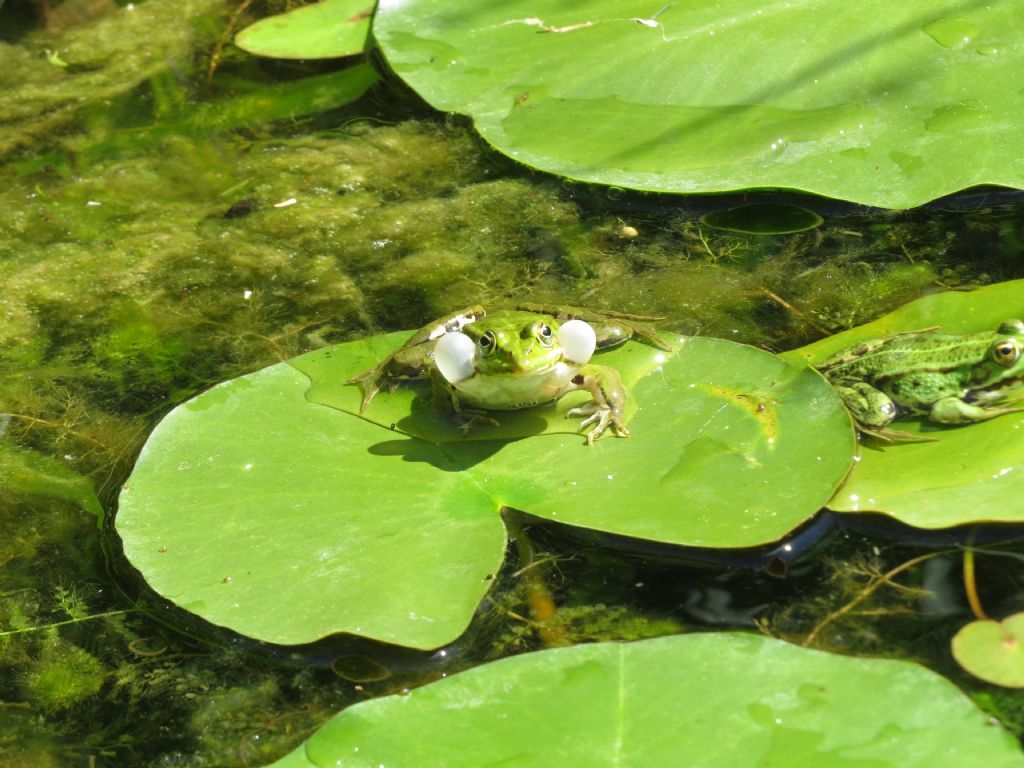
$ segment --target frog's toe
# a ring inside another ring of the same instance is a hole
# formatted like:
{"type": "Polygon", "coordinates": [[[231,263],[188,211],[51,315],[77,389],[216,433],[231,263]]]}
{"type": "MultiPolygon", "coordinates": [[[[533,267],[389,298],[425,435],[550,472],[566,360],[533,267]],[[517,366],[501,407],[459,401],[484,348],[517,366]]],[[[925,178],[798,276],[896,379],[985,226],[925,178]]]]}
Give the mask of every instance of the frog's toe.
{"type": "Polygon", "coordinates": [[[624,437],[629,436],[629,432],[618,416],[609,408],[600,406],[592,401],[584,405],[570,409],[566,414],[567,418],[582,416],[586,417],[579,424],[578,431],[582,432],[591,425],[595,426],[586,434],[587,443],[591,445],[611,426],[619,436],[624,437]]]}

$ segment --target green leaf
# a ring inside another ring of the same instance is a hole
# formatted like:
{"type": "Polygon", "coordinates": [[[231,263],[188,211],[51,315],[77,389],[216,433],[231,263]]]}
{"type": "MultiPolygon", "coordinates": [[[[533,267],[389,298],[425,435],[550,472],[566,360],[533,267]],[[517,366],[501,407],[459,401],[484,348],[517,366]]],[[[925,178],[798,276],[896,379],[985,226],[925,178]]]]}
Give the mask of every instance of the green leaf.
{"type": "MultiPolygon", "coordinates": [[[[940,528],[975,522],[1024,522],[1024,506],[1019,502],[1024,491],[1024,414],[1007,414],[985,422],[961,426],[941,427],[922,420],[898,420],[894,426],[899,430],[938,439],[931,442],[905,442],[886,444],[873,440],[863,441],[855,469],[827,506],[843,512],[874,511],[887,513],[910,525],[922,528],[940,528]]],[[[970,292],[947,292],[921,298],[875,321],[825,339],[782,356],[792,361],[802,360],[817,363],[856,341],[882,337],[890,334],[940,326],[944,332],[956,333],[994,330],[1006,319],[1024,316],[1024,279],[996,284],[970,292]]]]}
{"type": "Polygon", "coordinates": [[[804,649],[765,637],[732,633],[706,633],[671,637],[626,644],[593,644],[527,654],[488,664],[411,691],[408,695],[384,697],[354,705],[333,718],[296,751],[273,764],[274,768],[413,766],[420,768],[477,768],[481,766],[700,766],[704,768],[745,768],[749,766],[783,766],[790,768],[960,768],[967,765],[1020,766],[1020,744],[988,721],[951,683],[922,667],[908,662],[852,658],[804,649]]]}
{"type": "Polygon", "coordinates": [[[654,5],[644,0],[593,0],[585,4],[535,0],[482,3],[472,0],[384,0],[374,21],[374,34],[393,69],[437,109],[470,115],[483,137],[497,149],[530,166],[575,179],[642,190],[704,193],[780,186],[888,208],[912,207],[956,190],[983,183],[1024,186],[1024,156],[1018,150],[1024,95],[1018,83],[1024,49],[1016,43],[1020,21],[1018,3],[963,0],[937,5],[931,0],[845,2],[809,0],[770,4],[749,0],[654,5]]]}
{"type": "Polygon", "coordinates": [[[239,32],[235,38],[235,45],[255,55],[286,59],[321,59],[343,57],[361,53],[365,46],[373,11],[374,0],[324,0],[317,4],[302,7],[286,13],[262,19],[239,32]]]}
{"type": "Polygon", "coordinates": [[[69,501],[95,516],[100,523],[104,519],[104,513],[102,507],[96,496],[92,481],[76,473],[60,460],[26,449],[0,443],[0,491],[42,496],[69,501]]]}
{"type": "Polygon", "coordinates": [[[1024,613],[1018,613],[1000,622],[991,620],[975,621],[964,626],[952,639],[952,652],[958,663],[971,674],[988,682],[1007,687],[1024,689],[1024,613]]]}
{"type": "Polygon", "coordinates": [[[321,350],[215,387],[172,412],[151,435],[122,494],[116,523],[128,558],[159,594],[208,620],[270,643],[298,644],[342,631],[423,649],[448,643],[464,630],[502,561],[506,539],[499,511],[505,505],[560,522],[635,537],[696,546],[747,547],[777,540],[816,513],[848,471],[855,445],[849,418],[824,380],[811,369],[791,367],[765,352],[719,339],[679,338],[675,354],[631,342],[599,355],[598,362],[618,368],[631,395],[631,438],[607,437],[588,447],[564,412],[588,396],[573,392],[553,406],[500,414],[500,428],[479,427],[468,440],[429,405],[426,386],[380,394],[359,418],[360,389],[344,382],[399,347],[407,334],[392,334],[321,350]]]}

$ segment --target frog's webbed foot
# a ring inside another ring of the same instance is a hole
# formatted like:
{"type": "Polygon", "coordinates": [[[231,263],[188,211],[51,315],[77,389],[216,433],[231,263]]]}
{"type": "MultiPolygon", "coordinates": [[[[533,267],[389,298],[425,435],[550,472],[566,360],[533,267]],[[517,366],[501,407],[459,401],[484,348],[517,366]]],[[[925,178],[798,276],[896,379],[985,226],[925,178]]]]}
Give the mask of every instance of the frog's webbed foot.
{"type": "Polygon", "coordinates": [[[360,413],[363,413],[373,399],[379,392],[383,385],[385,377],[383,371],[384,364],[382,363],[367,370],[349,379],[346,383],[359,385],[363,395],[360,407],[360,413]]]}
{"type": "Polygon", "coordinates": [[[580,423],[578,431],[582,432],[591,424],[596,425],[585,435],[589,446],[611,426],[620,437],[626,437],[630,434],[622,420],[620,411],[592,400],[584,405],[570,409],[566,414],[567,418],[582,416],[586,417],[580,423]]]}

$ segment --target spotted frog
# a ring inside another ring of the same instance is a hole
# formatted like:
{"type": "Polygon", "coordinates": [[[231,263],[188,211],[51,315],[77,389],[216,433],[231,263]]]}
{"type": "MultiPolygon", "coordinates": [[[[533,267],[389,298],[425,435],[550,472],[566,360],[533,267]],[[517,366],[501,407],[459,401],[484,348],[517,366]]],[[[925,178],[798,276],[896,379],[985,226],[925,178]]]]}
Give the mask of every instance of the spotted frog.
{"type": "Polygon", "coordinates": [[[511,309],[486,310],[481,306],[472,306],[432,322],[415,333],[403,346],[377,365],[349,380],[362,386],[362,411],[384,386],[393,390],[401,381],[430,379],[435,402],[442,413],[453,415],[465,430],[479,422],[497,424],[490,412],[523,409],[556,401],[570,391],[587,390],[593,400],[568,411],[568,416],[582,416],[580,431],[593,427],[585,434],[590,445],[611,427],[618,436],[628,436],[622,409],[628,396],[616,369],[588,362],[595,350],[616,345],[636,336],[667,351],[672,349],[649,324],[659,318],[574,307],[546,307],[527,303],[511,309]]]}
{"type": "Polygon", "coordinates": [[[919,413],[939,424],[966,424],[1024,410],[1006,401],[1024,393],[1024,322],[1014,319],[1005,321],[994,331],[966,334],[943,334],[934,329],[905,333],[857,343],[826,360],[818,367],[838,393],[861,431],[886,439],[914,437],[910,434],[886,429],[900,413],[919,413]]]}

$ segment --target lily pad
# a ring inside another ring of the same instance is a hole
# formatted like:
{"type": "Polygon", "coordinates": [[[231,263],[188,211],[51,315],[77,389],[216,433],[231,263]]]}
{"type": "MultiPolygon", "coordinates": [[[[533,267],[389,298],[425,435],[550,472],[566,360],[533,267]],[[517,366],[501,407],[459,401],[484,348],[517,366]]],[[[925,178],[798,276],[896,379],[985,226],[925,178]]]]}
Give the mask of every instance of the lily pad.
{"type": "Polygon", "coordinates": [[[749,547],[777,540],[815,514],[848,471],[855,445],[850,420],[828,384],[812,369],[789,366],[768,353],[728,341],[677,337],[673,354],[631,341],[596,358],[620,371],[632,399],[629,439],[606,436],[589,447],[564,412],[587,396],[574,392],[552,406],[500,414],[500,428],[479,427],[467,439],[429,406],[426,386],[380,394],[360,418],[360,391],[344,382],[400,346],[407,334],[391,334],[321,350],[219,385],[176,409],[152,433],[121,496],[116,523],[128,558],[158,593],[211,622],[271,643],[299,644],[341,631],[417,648],[433,648],[453,640],[464,630],[503,559],[506,537],[499,511],[505,505],[565,523],[623,535],[692,546],[749,547]]]}
{"type": "Polygon", "coordinates": [[[971,674],[988,682],[1007,687],[1024,688],[1024,613],[1018,613],[1002,621],[984,620],[972,622],[961,629],[952,639],[952,652],[958,663],[971,674]]]}
{"type": "Polygon", "coordinates": [[[489,766],[696,766],[718,768],[829,766],[833,768],[960,768],[965,765],[1020,766],[1021,747],[1007,732],[995,727],[949,682],[919,665],[900,661],[861,659],[804,649],[764,637],[731,633],[710,633],[668,637],[627,644],[593,644],[527,654],[488,664],[411,691],[408,695],[374,699],[345,709],[291,754],[273,764],[274,768],[411,766],[445,768],[489,766]]]}
{"type": "MultiPolygon", "coordinates": [[[[960,426],[940,427],[922,419],[897,421],[893,425],[902,431],[935,439],[930,442],[903,442],[886,444],[873,440],[863,440],[855,469],[827,506],[843,512],[874,511],[887,513],[910,525],[922,528],[939,528],[975,522],[1024,522],[1024,507],[1019,502],[1024,489],[1024,414],[1009,414],[984,422],[960,426]]],[[[1024,316],[1024,279],[991,285],[971,292],[945,292],[919,299],[875,321],[825,339],[782,356],[794,362],[801,360],[817,363],[856,341],[938,326],[945,332],[956,333],[995,330],[1003,320],[1024,316]]]]}
{"type": "Polygon", "coordinates": [[[639,0],[599,0],[569,4],[556,0],[510,0],[498,4],[466,0],[382,0],[373,31],[392,68],[437,109],[470,115],[481,135],[497,149],[530,166],[578,180],[659,192],[706,193],[758,188],[790,188],[877,206],[905,208],[981,183],[1024,187],[1024,158],[1018,150],[1024,103],[1018,75],[1024,65],[1024,47],[1018,46],[1019,7],[1016,3],[963,0],[938,6],[931,0],[842,2],[811,0],[766,5],[758,0],[657,4],[639,0]]]}
{"type": "Polygon", "coordinates": [[[320,59],[346,57],[364,52],[375,0],[322,0],[321,2],[260,20],[239,32],[234,41],[238,47],[255,55],[286,59],[320,59]]]}

